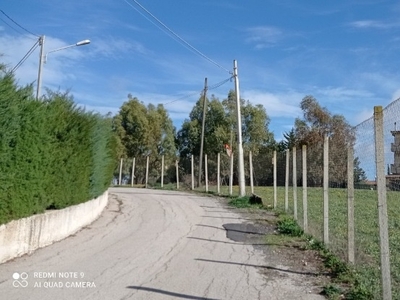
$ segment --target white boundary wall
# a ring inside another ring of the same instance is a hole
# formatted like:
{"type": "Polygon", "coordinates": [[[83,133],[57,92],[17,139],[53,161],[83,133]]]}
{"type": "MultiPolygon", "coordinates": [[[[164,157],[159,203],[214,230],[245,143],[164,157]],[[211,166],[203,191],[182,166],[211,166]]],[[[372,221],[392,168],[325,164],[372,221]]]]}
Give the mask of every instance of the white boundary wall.
{"type": "Polygon", "coordinates": [[[12,221],[6,224],[0,225],[0,264],[16,257],[31,253],[38,248],[44,247],[61,240],[75,233],[84,227],[88,225],[98,218],[108,203],[108,190],[104,194],[92,200],[76,205],[68,207],[64,209],[48,211],[42,214],[36,215],[21,219],[12,221]]]}

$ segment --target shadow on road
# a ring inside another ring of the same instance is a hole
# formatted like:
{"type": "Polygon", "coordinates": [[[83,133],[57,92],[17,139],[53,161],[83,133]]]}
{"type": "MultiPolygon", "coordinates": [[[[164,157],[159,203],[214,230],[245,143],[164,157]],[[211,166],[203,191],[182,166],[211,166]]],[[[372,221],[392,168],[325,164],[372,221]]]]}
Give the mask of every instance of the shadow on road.
{"type": "Polygon", "coordinates": [[[189,239],[193,239],[205,241],[212,242],[222,243],[226,244],[241,245],[261,246],[264,246],[268,244],[264,243],[247,243],[231,242],[221,241],[219,240],[207,239],[195,237],[186,237],[189,239]]]}
{"type": "Polygon", "coordinates": [[[225,264],[229,264],[242,266],[246,266],[274,270],[282,272],[297,274],[301,275],[314,276],[327,275],[331,275],[328,273],[323,273],[309,272],[305,272],[289,270],[263,265],[258,265],[242,263],[225,261],[221,261],[205,259],[203,259],[199,258],[194,260],[199,261],[214,263],[225,264]]]}
{"type": "Polygon", "coordinates": [[[203,216],[205,215],[201,216],[201,217],[206,218],[210,218],[225,219],[234,219],[238,220],[253,221],[253,219],[244,218],[236,217],[231,217],[215,216],[203,216]]]}
{"type": "Polygon", "coordinates": [[[175,297],[178,298],[190,299],[201,300],[219,300],[214,298],[209,298],[201,297],[190,295],[177,293],[164,290],[147,287],[139,286],[129,286],[126,288],[140,290],[150,292],[162,294],[175,297]]]}
{"type": "MultiPolygon", "coordinates": [[[[196,224],[196,226],[207,227],[222,230],[248,234],[263,235],[265,235],[265,233],[255,231],[255,230],[246,230],[236,229],[239,227],[233,228],[233,226],[225,226],[231,224],[225,224],[224,223],[223,228],[215,226],[202,224],[196,224]]],[[[241,225],[243,224],[239,224],[237,225],[241,225]]],[[[235,223],[234,225],[236,225],[235,223]]]]}

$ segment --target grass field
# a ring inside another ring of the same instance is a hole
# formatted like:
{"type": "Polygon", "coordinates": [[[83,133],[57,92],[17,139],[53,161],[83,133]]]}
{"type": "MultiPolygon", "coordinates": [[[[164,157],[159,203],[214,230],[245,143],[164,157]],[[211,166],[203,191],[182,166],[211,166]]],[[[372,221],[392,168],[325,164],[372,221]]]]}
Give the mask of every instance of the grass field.
{"type": "MultiPolygon", "coordinates": [[[[374,295],[374,299],[381,299],[380,266],[379,234],[377,200],[377,194],[375,190],[355,190],[355,265],[359,275],[358,279],[361,286],[370,291],[374,295]]],[[[329,242],[328,248],[336,255],[345,261],[347,260],[347,189],[331,188],[329,192],[329,242]]],[[[393,299],[400,299],[400,193],[388,191],[387,195],[389,224],[389,235],[393,299]]],[[[308,215],[309,233],[319,240],[323,238],[323,188],[308,188],[308,215]]],[[[254,187],[254,193],[262,197],[265,206],[273,207],[273,187],[254,187]]],[[[303,221],[303,210],[302,187],[297,190],[298,204],[298,222],[302,227],[303,221]]],[[[277,210],[284,211],[284,202],[285,192],[284,187],[278,187],[277,194],[278,199],[277,210]]],[[[289,209],[288,214],[293,214],[293,191],[290,187],[289,194],[289,209]]],[[[221,195],[228,195],[228,187],[224,186],[221,190],[221,195]]],[[[233,195],[238,195],[238,188],[236,185],[233,189],[233,195]]],[[[215,192],[216,186],[210,186],[208,191],[215,192]]],[[[248,195],[250,188],[246,187],[246,191],[248,195]]]]}

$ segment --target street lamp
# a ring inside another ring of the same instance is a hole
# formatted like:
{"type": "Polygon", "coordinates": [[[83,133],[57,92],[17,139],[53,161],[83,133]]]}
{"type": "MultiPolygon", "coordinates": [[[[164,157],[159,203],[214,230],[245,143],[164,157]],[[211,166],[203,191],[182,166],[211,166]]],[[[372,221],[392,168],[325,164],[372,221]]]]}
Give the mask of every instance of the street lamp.
{"type": "Polygon", "coordinates": [[[41,84],[42,72],[43,62],[46,63],[48,54],[54,52],[66,49],[68,48],[90,44],[90,40],[87,39],[85,40],[80,41],[75,44],[70,45],[55,49],[48,52],[44,55],[43,54],[44,46],[45,36],[40,36],[42,37],[39,37],[40,52],[39,63],[38,77],[37,84],[36,99],[39,99],[41,92],[41,84]]]}

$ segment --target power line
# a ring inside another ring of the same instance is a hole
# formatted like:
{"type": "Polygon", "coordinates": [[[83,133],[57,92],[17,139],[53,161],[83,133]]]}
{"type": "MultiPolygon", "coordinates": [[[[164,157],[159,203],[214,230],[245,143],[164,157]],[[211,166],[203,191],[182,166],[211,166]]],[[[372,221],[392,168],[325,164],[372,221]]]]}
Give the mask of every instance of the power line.
{"type": "Polygon", "coordinates": [[[163,105],[167,105],[175,102],[180,101],[182,100],[193,96],[198,94],[202,95],[201,94],[203,90],[199,90],[201,91],[198,91],[189,95],[186,95],[181,97],[177,99],[163,104],[163,105]]]}
{"type": "MultiPolygon", "coordinates": [[[[130,0],[135,3],[152,18],[159,24],[171,35],[180,42],[195,53],[199,55],[203,58],[220,68],[228,72],[228,73],[232,73],[230,71],[207,56],[190,44],[181,37],[161,21],[154,15],[148,10],[144,7],[136,0],[130,0]]],[[[129,4],[127,0],[123,0],[126,2],[129,4]]],[[[134,10],[138,11],[135,7],[134,10]]],[[[152,23],[156,25],[155,23],[151,21],[152,23]]],[[[149,20],[147,17],[145,18],[149,20]]]]}
{"type": "Polygon", "coordinates": [[[16,32],[20,34],[22,32],[20,32],[15,28],[9,24],[4,20],[1,18],[0,19],[1,21],[16,32]]]}
{"type": "MultiPolygon", "coordinates": [[[[189,95],[183,96],[177,99],[163,104],[163,105],[167,105],[175,102],[180,101],[187,98],[191,97],[197,94],[199,94],[201,95],[204,90],[203,90],[196,92],[189,95]]],[[[232,79],[233,77],[232,75],[231,77],[213,85],[208,87],[207,89],[210,90],[215,89],[221,86],[232,79]]]]}
{"type": "Polygon", "coordinates": [[[19,24],[15,21],[2,10],[0,8],[0,12],[4,15],[11,21],[20,28],[30,34],[34,36],[39,37],[39,35],[33,33],[24,27],[19,24]]]}
{"type": "Polygon", "coordinates": [[[25,55],[16,65],[11,71],[12,73],[16,71],[25,61],[39,45],[39,40],[36,41],[36,42],[31,48],[25,55]]]}
{"type": "Polygon", "coordinates": [[[232,79],[234,77],[232,76],[230,77],[229,78],[222,81],[209,87],[208,86],[208,90],[216,89],[217,88],[221,86],[232,79]]]}

